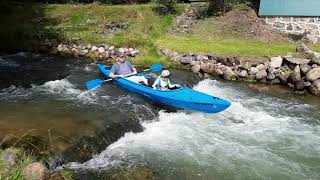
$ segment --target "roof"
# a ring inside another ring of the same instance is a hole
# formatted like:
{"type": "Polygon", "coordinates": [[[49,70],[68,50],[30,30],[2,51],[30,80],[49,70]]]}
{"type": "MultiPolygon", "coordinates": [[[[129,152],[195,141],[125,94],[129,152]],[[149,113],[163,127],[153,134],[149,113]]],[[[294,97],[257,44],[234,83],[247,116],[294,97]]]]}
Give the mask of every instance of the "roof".
{"type": "Polygon", "coordinates": [[[259,15],[262,16],[320,16],[320,0],[261,0],[260,2],[260,6],[259,15]]]}

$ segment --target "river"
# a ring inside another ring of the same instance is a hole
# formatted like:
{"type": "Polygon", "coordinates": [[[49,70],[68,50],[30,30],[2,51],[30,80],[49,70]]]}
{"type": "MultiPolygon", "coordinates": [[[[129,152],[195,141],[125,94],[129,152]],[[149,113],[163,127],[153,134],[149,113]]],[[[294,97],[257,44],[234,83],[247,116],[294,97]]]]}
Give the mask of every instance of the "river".
{"type": "MultiPolygon", "coordinates": [[[[85,179],[95,179],[115,169],[122,168],[142,167],[152,172],[155,177],[162,179],[295,179],[320,179],[320,99],[310,95],[297,95],[287,90],[274,86],[258,88],[256,85],[212,79],[199,80],[191,73],[172,69],[173,81],[183,84],[187,84],[200,91],[229,100],[233,104],[226,110],[217,114],[208,114],[168,108],[154,103],[138,95],[130,93],[110,83],[106,84],[102,87],[92,91],[85,91],[84,86],[85,81],[100,77],[94,65],[82,60],[71,59],[67,60],[61,59],[67,68],[63,70],[68,72],[64,78],[49,80],[45,82],[37,82],[29,87],[12,86],[0,89],[0,137],[4,137],[10,134],[22,135],[27,132],[35,136],[40,137],[48,144],[54,145],[56,152],[66,159],[59,165],[53,167],[58,169],[62,167],[73,170],[85,179]],[[88,155],[82,156],[75,152],[74,144],[78,146],[88,145],[92,147],[88,155]]],[[[19,67],[19,62],[32,58],[36,55],[27,55],[22,53],[11,56],[0,57],[8,63],[1,66],[14,66],[19,67]]],[[[40,59],[48,57],[41,55],[40,59]]]]}

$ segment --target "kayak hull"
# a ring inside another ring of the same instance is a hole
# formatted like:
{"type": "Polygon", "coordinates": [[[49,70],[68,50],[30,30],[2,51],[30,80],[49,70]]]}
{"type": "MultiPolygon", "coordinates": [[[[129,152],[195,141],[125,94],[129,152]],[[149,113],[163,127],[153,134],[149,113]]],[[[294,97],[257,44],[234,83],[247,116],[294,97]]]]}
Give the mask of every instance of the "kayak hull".
{"type": "MultiPolygon", "coordinates": [[[[140,94],[153,101],[163,104],[174,107],[189,110],[199,111],[209,113],[217,113],[222,111],[229,107],[231,104],[230,102],[198,91],[196,91],[187,87],[183,86],[177,89],[171,90],[154,90],[153,88],[140,84],[135,83],[123,78],[118,78],[113,80],[113,83],[118,85],[127,90],[133,92],[140,94]]],[[[109,78],[110,66],[98,64],[97,66],[100,72],[107,78],[109,78]]]]}

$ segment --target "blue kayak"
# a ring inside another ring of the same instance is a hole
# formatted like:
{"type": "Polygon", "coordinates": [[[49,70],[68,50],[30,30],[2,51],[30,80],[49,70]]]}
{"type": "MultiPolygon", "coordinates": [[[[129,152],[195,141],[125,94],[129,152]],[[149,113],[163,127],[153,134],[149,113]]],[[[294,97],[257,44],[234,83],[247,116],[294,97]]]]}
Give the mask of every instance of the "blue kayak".
{"type": "MultiPolygon", "coordinates": [[[[189,88],[184,86],[179,87],[178,89],[170,90],[154,90],[153,88],[140,84],[130,81],[124,78],[117,78],[113,80],[113,83],[118,85],[125,89],[142,95],[156,102],[170,106],[183,109],[190,110],[199,111],[209,113],[215,113],[223,111],[232,104],[228,101],[215,97],[209,95],[189,88]]],[[[100,72],[103,73],[106,78],[109,78],[110,66],[98,64],[97,66],[100,72]]],[[[142,74],[138,74],[147,78],[151,78],[150,77],[142,74]]]]}

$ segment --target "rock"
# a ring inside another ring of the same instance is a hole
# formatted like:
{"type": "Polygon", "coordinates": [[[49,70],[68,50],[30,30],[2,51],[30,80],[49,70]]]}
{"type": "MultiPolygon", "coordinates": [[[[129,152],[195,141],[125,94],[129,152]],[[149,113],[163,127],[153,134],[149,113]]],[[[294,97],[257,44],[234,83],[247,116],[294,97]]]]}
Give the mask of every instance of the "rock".
{"type": "Polygon", "coordinates": [[[91,51],[91,52],[96,51],[99,49],[95,46],[92,46],[91,51]]]}
{"type": "Polygon", "coordinates": [[[206,73],[204,73],[204,78],[206,79],[211,77],[210,74],[206,73]]]}
{"type": "Polygon", "coordinates": [[[303,64],[307,64],[312,60],[308,59],[300,58],[295,58],[285,57],[284,59],[290,63],[297,65],[303,64]]]}
{"type": "Polygon", "coordinates": [[[107,50],[109,50],[110,46],[108,45],[104,45],[104,48],[107,50]]]}
{"type": "Polygon", "coordinates": [[[129,48],[128,51],[130,52],[134,50],[133,48],[129,48]]]}
{"type": "Polygon", "coordinates": [[[79,54],[81,55],[79,56],[83,56],[89,53],[89,50],[87,49],[83,50],[81,50],[79,54]]]}
{"type": "Polygon", "coordinates": [[[57,48],[58,51],[60,52],[64,51],[62,50],[64,49],[62,44],[59,44],[57,48]]]}
{"type": "Polygon", "coordinates": [[[198,61],[208,60],[208,56],[202,55],[197,55],[196,58],[197,62],[198,61]]]}
{"type": "Polygon", "coordinates": [[[105,48],[103,47],[99,47],[98,50],[99,54],[101,54],[105,52],[105,48]]]}
{"type": "Polygon", "coordinates": [[[110,58],[111,54],[109,51],[106,51],[104,54],[105,58],[110,58]]]}
{"type": "Polygon", "coordinates": [[[186,56],[188,57],[183,57],[180,59],[180,63],[186,64],[190,64],[191,62],[195,60],[195,58],[191,56],[186,56]]]}
{"type": "Polygon", "coordinates": [[[196,64],[200,65],[200,61],[191,61],[190,64],[192,66],[196,64]]]}
{"type": "Polygon", "coordinates": [[[285,74],[280,74],[279,79],[280,77],[280,79],[283,83],[287,83],[288,79],[290,75],[290,73],[283,73],[285,74]]]}
{"type": "Polygon", "coordinates": [[[268,69],[267,68],[264,64],[261,64],[256,67],[259,71],[264,70],[268,69]]]}
{"type": "Polygon", "coordinates": [[[307,72],[306,79],[309,81],[314,81],[320,78],[320,67],[318,68],[311,69],[308,73],[307,72]]]}
{"type": "Polygon", "coordinates": [[[297,82],[301,81],[300,67],[298,64],[292,72],[291,71],[290,77],[292,78],[293,82],[297,82]]]}
{"type": "Polygon", "coordinates": [[[12,165],[16,164],[18,161],[20,157],[20,156],[19,152],[14,150],[10,150],[10,151],[3,152],[5,153],[2,155],[3,162],[4,161],[9,164],[12,165]]]}
{"type": "Polygon", "coordinates": [[[311,93],[316,95],[319,96],[320,96],[320,79],[319,79],[315,81],[314,81],[310,87],[309,88],[309,89],[311,93]]]}
{"type": "Polygon", "coordinates": [[[256,75],[259,71],[257,68],[253,67],[251,67],[250,70],[250,74],[252,75],[256,75]]]}
{"type": "Polygon", "coordinates": [[[305,82],[302,80],[299,81],[295,83],[295,88],[298,90],[303,90],[305,87],[305,82]]]}
{"type": "Polygon", "coordinates": [[[246,62],[242,64],[241,63],[241,67],[246,70],[250,70],[251,66],[252,65],[248,62],[246,62]]]}
{"type": "Polygon", "coordinates": [[[260,71],[256,73],[256,79],[259,80],[266,78],[268,74],[267,74],[266,70],[260,70],[260,71]]]}
{"type": "Polygon", "coordinates": [[[235,74],[230,67],[226,66],[225,67],[227,68],[221,69],[223,73],[223,78],[227,80],[236,80],[236,75],[235,74]]]}
{"type": "Polygon", "coordinates": [[[197,73],[201,70],[201,66],[198,64],[196,64],[192,66],[191,69],[193,73],[197,73]]]}
{"type": "Polygon", "coordinates": [[[22,174],[22,176],[26,179],[28,179],[45,180],[49,178],[49,172],[47,168],[41,163],[37,162],[27,165],[24,169],[23,167],[22,174]]]}
{"type": "Polygon", "coordinates": [[[204,63],[202,61],[200,66],[202,71],[203,71],[207,73],[211,73],[213,70],[213,68],[212,68],[210,63],[204,63]]]}
{"type": "Polygon", "coordinates": [[[219,76],[223,75],[223,71],[220,69],[218,69],[214,68],[211,74],[214,76],[219,76]]]}
{"type": "Polygon", "coordinates": [[[276,78],[275,74],[271,73],[267,76],[267,77],[268,80],[272,80],[276,78]]]}
{"type": "Polygon", "coordinates": [[[109,49],[109,51],[114,50],[116,48],[114,46],[110,46],[109,49]]]}
{"type": "Polygon", "coordinates": [[[239,74],[239,76],[244,78],[248,76],[248,74],[247,70],[242,70],[239,74]]]}
{"type": "Polygon", "coordinates": [[[294,88],[295,87],[294,84],[290,83],[287,83],[287,84],[290,88],[294,88]]]}
{"type": "Polygon", "coordinates": [[[92,45],[90,44],[89,44],[85,47],[87,47],[87,49],[91,50],[92,49],[92,45]]]}
{"type": "Polygon", "coordinates": [[[312,69],[311,66],[310,66],[307,64],[302,64],[304,65],[300,65],[300,67],[301,73],[305,75],[312,69]]]}
{"type": "Polygon", "coordinates": [[[49,180],[65,180],[65,178],[58,172],[54,172],[56,173],[52,174],[49,180]]]}
{"type": "Polygon", "coordinates": [[[276,57],[273,57],[271,58],[270,67],[275,68],[281,67],[283,60],[284,59],[280,56],[276,57]]]}
{"type": "Polygon", "coordinates": [[[118,52],[124,54],[126,53],[126,49],[124,48],[120,48],[119,47],[118,52]]]}
{"type": "Polygon", "coordinates": [[[276,78],[272,80],[269,82],[272,84],[277,84],[281,82],[278,78],[276,78]]]}
{"type": "Polygon", "coordinates": [[[311,59],[313,63],[315,63],[320,64],[320,53],[314,52],[313,53],[311,59]]]}
{"type": "Polygon", "coordinates": [[[200,72],[197,73],[197,74],[199,78],[203,78],[203,74],[200,72]]]}
{"type": "Polygon", "coordinates": [[[297,52],[301,53],[305,58],[311,59],[313,55],[313,51],[311,51],[308,47],[303,44],[301,44],[301,45],[297,47],[297,52]]]}
{"type": "Polygon", "coordinates": [[[307,87],[311,86],[312,83],[308,81],[304,83],[304,86],[307,87]]]}
{"type": "Polygon", "coordinates": [[[311,68],[317,68],[319,66],[317,64],[313,64],[312,63],[311,68]]]}

